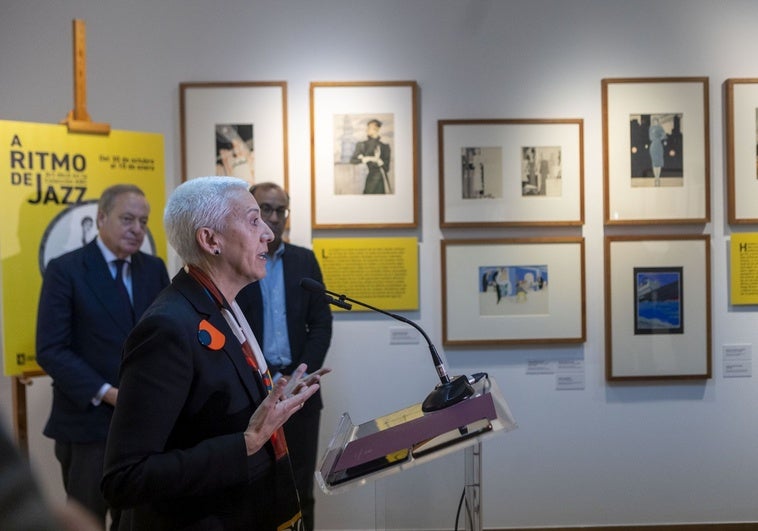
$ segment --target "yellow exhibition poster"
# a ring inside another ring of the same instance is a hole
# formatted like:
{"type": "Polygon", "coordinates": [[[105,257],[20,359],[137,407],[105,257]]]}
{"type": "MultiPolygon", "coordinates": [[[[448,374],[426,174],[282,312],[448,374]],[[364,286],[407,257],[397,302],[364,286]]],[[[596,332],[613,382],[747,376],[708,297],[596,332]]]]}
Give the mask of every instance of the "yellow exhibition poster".
{"type": "MultiPolygon", "coordinates": [[[[0,227],[0,273],[2,280],[2,343],[5,375],[15,375],[38,371],[35,352],[35,339],[37,304],[45,267],[50,259],[81,246],[96,236],[97,200],[104,189],[115,183],[132,183],[141,187],[152,206],[152,220],[159,218],[165,199],[164,152],[163,135],[112,130],[108,135],[70,133],[65,125],[59,125],[6,121],[0,121],[0,206],[3,221],[0,227]]],[[[166,258],[166,239],[160,222],[152,222],[142,250],[166,258]]]]}
{"type": "MultiPolygon", "coordinates": [[[[386,311],[395,310],[419,310],[418,269],[418,242],[416,238],[406,237],[397,238],[317,238],[313,240],[313,249],[321,268],[327,289],[386,311]]],[[[352,310],[365,310],[365,308],[354,305],[352,310]]]]}
{"type": "Polygon", "coordinates": [[[731,238],[730,260],[731,264],[731,305],[751,305],[758,304],[758,233],[732,233],[731,238]]]}

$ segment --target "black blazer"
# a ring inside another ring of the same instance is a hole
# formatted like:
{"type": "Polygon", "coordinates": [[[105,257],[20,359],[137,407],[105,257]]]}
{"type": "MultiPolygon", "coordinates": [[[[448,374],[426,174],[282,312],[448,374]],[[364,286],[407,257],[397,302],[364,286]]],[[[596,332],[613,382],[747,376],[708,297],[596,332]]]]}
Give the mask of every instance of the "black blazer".
{"type": "MultiPolygon", "coordinates": [[[[118,371],[123,344],[132,326],[130,316],[119,312],[119,296],[108,266],[95,240],[82,247],[51,260],[46,267],[40,297],[37,318],[36,338],[37,362],[53,379],[53,401],[50,417],[44,429],[45,435],[64,442],[84,442],[105,441],[113,408],[109,405],[92,406],[91,401],[105,382],[118,387],[118,371]]],[[[134,312],[137,319],[143,313],[169,281],[165,265],[160,258],[139,252],[132,255],[131,262],[134,312]]]]}
{"type": "MultiPolygon", "coordinates": [[[[301,288],[300,283],[303,278],[311,278],[319,282],[323,282],[322,274],[315,256],[310,249],[285,243],[285,250],[282,256],[288,334],[292,358],[292,363],[281,372],[289,376],[300,363],[307,363],[308,372],[314,372],[322,367],[332,337],[332,314],[327,301],[323,294],[314,293],[301,288]]],[[[260,285],[255,281],[241,290],[236,299],[261,346],[264,346],[263,313],[263,303],[260,285]]],[[[320,390],[305,403],[304,410],[320,410],[323,406],[320,390]]]]}
{"type": "Polygon", "coordinates": [[[253,456],[247,457],[243,433],[251,416],[265,393],[245,360],[240,344],[214,302],[197,282],[182,269],[146,312],[127,339],[121,370],[119,395],[108,438],[102,487],[105,497],[113,506],[132,509],[123,512],[121,529],[271,529],[271,507],[275,504],[272,451],[268,443],[253,456]],[[224,339],[221,343],[211,343],[199,330],[204,320],[224,339]]]}

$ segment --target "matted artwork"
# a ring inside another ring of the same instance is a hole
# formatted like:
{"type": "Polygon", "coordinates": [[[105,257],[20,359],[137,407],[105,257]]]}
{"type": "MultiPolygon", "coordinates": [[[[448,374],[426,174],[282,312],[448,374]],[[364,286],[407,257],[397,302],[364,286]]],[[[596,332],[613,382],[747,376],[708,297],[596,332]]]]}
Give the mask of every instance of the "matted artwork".
{"type": "Polygon", "coordinates": [[[263,182],[274,182],[288,189],[286,81],[266,82],[185,82],[180,84],[182,168],[182,180],[211,175],[227,175],[241,178],[252,184],[263,182]]]}
{"type": "Polygon", "coordinates": [[[725,83],[726,130],[727,178],[727,207],[729,224],[753,224],[758,223],[758,153],[758,79],[730,78],[725,83]]]}
{"type": "Polygon", "coordinates": [[[467,240],[442,240],[443,343],[448,346],[525,344],[532,343],[579,343],[585,340],[584,240],[580,238],[524,238],[519,239],[467,240]]]}
{"type": "Polygon", "coordinates": [[[417,84],[412,81],[394,82],[312,82],[310,86],[312,156],[312,223],[314,229],[345,228],[396,228],[415,227],[417,223],[417,194],[418,182],[416,156],[417,129],[417,84]]]}
{"type": "Polygon", "coordinates": [[[438,120],[440,203],[440,227],[472,227],[538,225],[582,225],[584,218],[583,177],[583,121],[579,119],[489,119],[485,120],[438,120]]]}
{"type": "Polygon", "coordinates": [[[683,267],[633,267],[635,298],[635,334],[684,334],[684,300],[682,288],[683,282],[683,267]]]}
{"type": "Polygon", "coordinates": [[[710,253],[709,236],[689,235],[676,236],[657,235],[653,236],[605,236],[606,378],[610,380],[704,379],[711,376],[710,253]]]}
{"type": "Polygon", "coordinates": [[[548,265],[500,265],[495,266],[480,266],[480,271],[482,282],[480,289],[479,306],[480,315],[544,315],[549,313],[549,301],[546,295],[548,282],[548,265]]]}
{"type": "Polygon", "coordinates": [[[683,113],[661,113],[657,114],[630,114],[630,174],[632,187],[683,187],[683,170],[684,142],[682,130],[683,113]]]}
{"type": "Polygon", "coordinates": [[[708,77],[692,77],[688,78],[631,78],[602,80],[604,183],[605,224],[704,223],[710,220],[709,185],[709,148],[708,77]]]}

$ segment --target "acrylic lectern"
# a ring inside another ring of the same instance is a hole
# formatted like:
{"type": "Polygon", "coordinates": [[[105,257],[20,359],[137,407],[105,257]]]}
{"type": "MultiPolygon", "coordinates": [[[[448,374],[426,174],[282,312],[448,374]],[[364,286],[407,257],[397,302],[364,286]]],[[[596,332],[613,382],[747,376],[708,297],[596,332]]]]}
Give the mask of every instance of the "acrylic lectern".
{"type": "Polygon", "coordinates": [[[358,425],[353,424],[348,413],[343,414],[316,471],[317,482],[325,493],[333,494],[390,474],[402,471],[458,450],[467,449],[465,486],[476,490],[467,493],[467,499],[476,504],[473,509],[478,515],[481,496],[479,476],[481,468],[481,443],[483,439],[502,431],[508,431],[517,427],[508,407],[494,379],[485,376],[472,383],[474,394],[455,404],[432,412],[424,412],[420,403],[358,425]],[[476,478],[476,484],[470,484],[471,478],[476,478]]]}

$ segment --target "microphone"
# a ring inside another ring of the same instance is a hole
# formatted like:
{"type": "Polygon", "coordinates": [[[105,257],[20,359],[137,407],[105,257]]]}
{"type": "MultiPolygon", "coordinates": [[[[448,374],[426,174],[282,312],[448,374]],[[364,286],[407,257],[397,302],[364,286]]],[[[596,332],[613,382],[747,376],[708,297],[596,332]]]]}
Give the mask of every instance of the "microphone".
{"type": "Polygon", "coordinates": [[[300,283],[301,287],[312,292],[324,294],[328,303],[348,311],[352,310],[352,305],[346,302],[344,296],[338,299],[334,299],[331,295],[331,292],[327,292],[324,285],[317,281],[311,278],[303,278],[300,283]]]}
{"type": "Polygon", "coordinates": [[[390,317],[413,327],[423,336],[427,343],[440,382],[426,398],[422,404],[422,411],[427,412],[436,411],[455,404],[474,394],[474,390],[469,381],[468,377],[464,375],[457,376],[452,379],[449,377],[441,358],[425,331],[414,322],[400,315],[380,309],[363,302],[350,298],[343,294],[339,294],[327,290],[323,284],[311,278],[303,278],[300,283],[302,288],[315,293],[323,294],[329,303],[346,310],[351,310],[353,306],[349,302],[390,317]]]}

